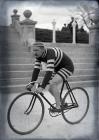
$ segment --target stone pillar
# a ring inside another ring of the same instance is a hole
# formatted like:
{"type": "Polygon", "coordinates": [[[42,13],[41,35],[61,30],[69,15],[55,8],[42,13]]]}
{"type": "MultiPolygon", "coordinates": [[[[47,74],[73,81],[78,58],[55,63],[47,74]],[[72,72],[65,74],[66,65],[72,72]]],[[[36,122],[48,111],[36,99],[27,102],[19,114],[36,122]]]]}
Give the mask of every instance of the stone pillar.
{"type": "Polygon", "coordinates": [[[56,36],[55,27],[56,23],[55,18],[52,23],[53,27],[53,41],[51,42],[56,43],[56,36]]]}
{"type": "Polygon", "coordinates": [[[94,89],[96,89],[95,92],[94,96],[95,96],[94,112],[95,116],[95,128],[94,132],[96,132],[97,139],[99,139],[99,7],[98,7],[95,12],[93,17],[93,14],[91,17],[92,21],[93,19],[94,24],[89,28],[90,30],[89,38],[89,42],[90,46],[93,46],[97,54],[97,58],[96,65],[97,63],[96,67],[97,66],[95,73],[97,77],[97,87],[94,89]]]}
{"type": "Polygon", "coordinates": [[[99,8],[97,8],[95,14],[94,12],[94,16],[92,17],[91,17],[94,23],[89,29],[90,30],[89,37],[89,44],[93,46],[94,45],[99,45],[99,8]]]}
{"type": "Polygon", "coordinates": [[[22,38],[24,43],[28,42],[26,41],[31,39],[34,40],[35,43],[35,25],[37,22],[30,19],[30,18],[32,14],[33,13],[29,10],[25,10],[23,14],[25,16],[25,20],[21,21],[20,23],[22,30],[22,38]]]}
{"type": "Polygon", "coordinates": [[[90,27],[89,39],[89,43],[92,47],[93,46],[98,44],[99,46],[99,26],[98,28],[95,24],[94,26],[90,27]]]}
{"type": "Polygon", "coordinates": [[[15,27],[16,20],[17,21],[21,20],[20,19],[20,15],[17,14],[18,10],[17,12],[17,9],[14,9],[13,12],[14,14],[10,17],[12,18],[12,22],[11,26],[15,27]]]}
{"type": "Polygon", "coordinates": [[[73,28],[73,36],[72,34],[73,40],[72,38],[73,42],[71,43],[76,44],[76,24],[75,19],[72,24],[73,28]]]}

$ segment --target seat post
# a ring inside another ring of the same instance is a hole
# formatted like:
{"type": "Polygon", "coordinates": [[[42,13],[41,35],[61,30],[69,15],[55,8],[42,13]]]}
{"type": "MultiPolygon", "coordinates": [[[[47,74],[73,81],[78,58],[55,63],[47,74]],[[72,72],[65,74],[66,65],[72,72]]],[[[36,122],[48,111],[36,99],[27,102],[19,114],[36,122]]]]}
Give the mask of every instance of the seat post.
{"type": "Polygon", "coordinates": [[[71,92],[71,88],[67,80],[64,81],[69,92],[70,90],[71,92]]]}
{"type": "Polygon", "coordinates": [[[74,103],[74,100],[77,105],[77,102],[71,88],[67,80],[65,80],[66,86],[68,90],[68,92],[70,92],[69,96],[70,96],[72,103],[74,103]]]}

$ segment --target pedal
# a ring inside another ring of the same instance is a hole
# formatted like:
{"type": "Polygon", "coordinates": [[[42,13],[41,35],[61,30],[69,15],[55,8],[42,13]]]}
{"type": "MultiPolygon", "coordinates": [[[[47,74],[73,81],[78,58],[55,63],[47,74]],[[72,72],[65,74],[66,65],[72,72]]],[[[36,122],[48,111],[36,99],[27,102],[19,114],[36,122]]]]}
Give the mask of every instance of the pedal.
{"type": "Polygon", "coordinates": [[[49,107],[48,111],[49,109],[49,113],[51,117],[56,117],[60,115],[61,115],[61,111],[60,113],[56,112],[51,112],[49,107]]]}
{"type": "MultiPolygon", "coordinates": [[[[50,108],[48,108],[50,116],[52,117],[56,117],[62,114],[60,113],[62,112],[51,112],[51,108],[52,108],[50,105],[50,108]]],[[[55,106],[54,107],[56,106],[56,103],[55,103],[51,105],[55,106]]]]}

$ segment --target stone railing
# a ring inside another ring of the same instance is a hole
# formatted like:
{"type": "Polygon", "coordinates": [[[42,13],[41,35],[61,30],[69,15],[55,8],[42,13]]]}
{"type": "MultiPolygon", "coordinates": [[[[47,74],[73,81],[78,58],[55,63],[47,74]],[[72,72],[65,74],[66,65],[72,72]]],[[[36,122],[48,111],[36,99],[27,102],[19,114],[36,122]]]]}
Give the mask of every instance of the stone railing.
{"type": "MultiPolygon", "coordinates": [[[[14,14],[11,16],[12,20],[12,24],[11,24],[14,28],[15,26],[15,28],[21,37],[20,37],[22,41],[22,42],[26,43],[27,41],[27,40],[32,38],[32,40],[34,40],[35,43],[35,26],[37,23],[37,21],[34,21],[30,19],[30,18],[32,14],[33,13],[29,10],[25,10],[23,14],[25,18],[23,21],[20,21],[20,15],[17,14],[18,11],[15,8],[13,11],[14,14]]],[[[94,45],[98,43],[99,45],[99,38],[98,40],[99,32],[99,8],[96,9],[96,14],[95,12],[93,17],[90,18],[93,20],[94,24],[95,25],[93,25],[89,28],[90,30],[89,39],[89,43],[90,45],[94,45]]],[[[75,18],[72,24],[73,30],[72,35],[73,33],[72,37],[73,37],[72,41],[73,40],[72,44],[76,44],[76,23],[75,18]]],[[[55,33],[56,28],[55,30],[56,23],[55,18],[52,22],[53,29],[53,33],[52,36],[53,34],[52,41],[54,43],[56,43],[56,31],[55,33]]]]}
{"type": "MultiPolygon", "coordinates": [[[[21,21],[20,20],[20,15],[17,14],[18,11],[15,9],[13,11],[14,14],[10,17],[12,18],[12,22],[11,26],[15,27],[15,28],[21,37],[21,39],[25,44],[26,42],[26,40],[30,38],[32,38],[35,42],[35,26],[37,23],[37,22],[30,19],[30,18],[32,14],[33,13],[29,10],[25,10],[23,14],[25,18],[25,20],[21,21]]],[[[52,22],[53,29],[52,40],[53,43],[56,43],[56,31],[55,33],[56,29],[56,23],[55,18],[52,22]]],[[[73,27],[73,40],[72,38],[73,42],[71,43],[76,44],[76,26],[75,19],[72,25],[73,27]]]]}

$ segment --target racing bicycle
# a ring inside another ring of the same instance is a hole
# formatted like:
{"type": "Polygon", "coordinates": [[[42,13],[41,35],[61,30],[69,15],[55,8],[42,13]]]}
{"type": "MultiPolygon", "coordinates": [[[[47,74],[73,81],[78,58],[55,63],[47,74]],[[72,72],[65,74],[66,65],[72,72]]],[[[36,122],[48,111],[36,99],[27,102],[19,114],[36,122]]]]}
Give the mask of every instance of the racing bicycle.
{"type": "MultiPolygon", "coordinates": [[[[26,91],[23,93],[14,98],[10,105],[8,109],[7,116],[8,123],[10,127],[15,133],[23,135],[29,134],[31,133],[39,127],[44,117],[45,110],[44,101],[44,100],[48,103],[50,107],[49,109],[49,113],[51,117],[56,117],[60,115],[62,115],[63,118],[67,123],[72,124],[77,124],[81,122],[85,117],[88,111],[89,107],[89,97],[87,92],[84,88],[80,87],[77,87],[71,88],[69,83],[66,79],[62,84],[60,93],[61,105],[61,112],[51,112],[51,110],[50,108],[56,109],[55,106],[55,104],[53,104],[45,97],[44,93],[38,93],[31,91],[26,91]]],[[[37,89],[40,83],[36,82],[35,83],[37,89]]]]}

